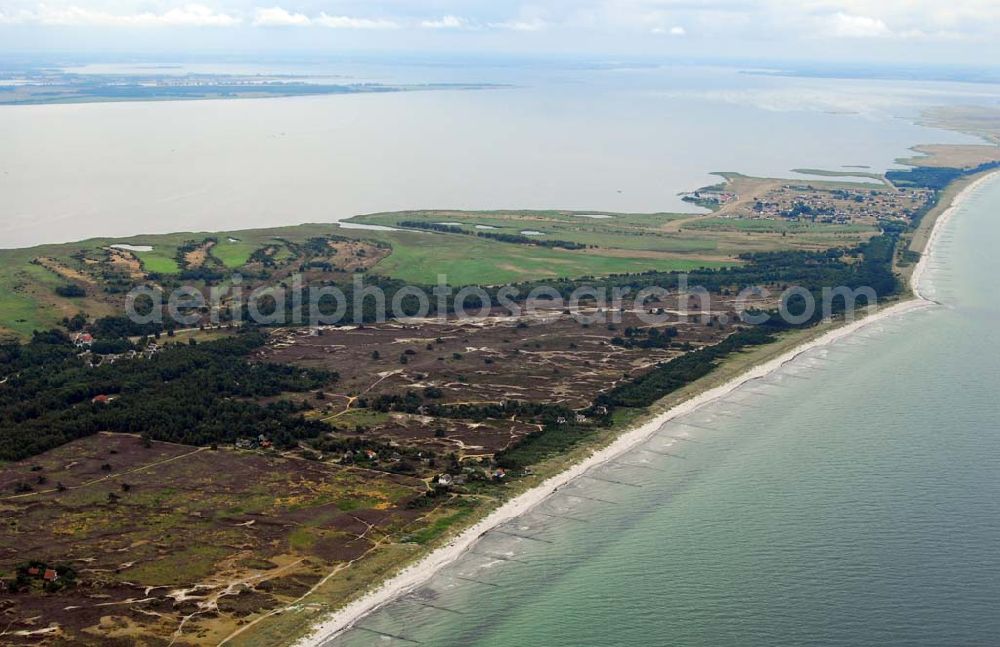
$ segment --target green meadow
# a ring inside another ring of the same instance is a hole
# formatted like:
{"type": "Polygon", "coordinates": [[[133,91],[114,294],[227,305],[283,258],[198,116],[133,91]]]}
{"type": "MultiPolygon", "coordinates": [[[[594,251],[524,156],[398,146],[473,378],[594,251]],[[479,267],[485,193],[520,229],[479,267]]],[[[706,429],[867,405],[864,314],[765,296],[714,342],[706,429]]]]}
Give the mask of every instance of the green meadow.
{"type": "Polygon", "coordinates": [[[572,250],[500,241],[472,235],[410,230],[381,231],[342,228],[334,223],[222,232],[187,232],[133,236],[119,239],[97,238],[73,243],[0,251],[0,334],[28,335],[31,331],[58,325],[62,318],[82,312],[92,317],[121,312],[122,297],[103,282],[105,249],[113,244],[152,248],[133,252],[145,272],[167,278],[180,272],[177,249],[188,243],[216,239],[209,252],[208,265],[236,271],[245,266],[255,251],[268,247],[276,249],[272,258],[279,264],[298,262],[293,246],[314,237],[332,236],[383,243],[392,250],[368,272],[418,284],[434,284],[442,274],[451,285],[507,283],[552,278],[568,278],[648,271],[684,271],[704,267],[719,267],[736,263],[727,243],[723,249],[712,230],[693,233],[663,230],[671,221],[692,216],[681,214],[605,214],[607,218],[586,218],[570,212],[408,212],[357,217],[353,221],[395,226],[398,221],[419,218],[429,222],[458,221],[472,234],[476,224],[494,227],[493,231],[516,234],[526,230],[540,231],[546,237],[583,243],[588,249],[572,250]],[[78,283],[88,291],[85,297],[61,297],[54,290],[68,283],[78,283]],[[63,276],[32,261],[39,258],[52,259],[65,270],[63,276]]]}

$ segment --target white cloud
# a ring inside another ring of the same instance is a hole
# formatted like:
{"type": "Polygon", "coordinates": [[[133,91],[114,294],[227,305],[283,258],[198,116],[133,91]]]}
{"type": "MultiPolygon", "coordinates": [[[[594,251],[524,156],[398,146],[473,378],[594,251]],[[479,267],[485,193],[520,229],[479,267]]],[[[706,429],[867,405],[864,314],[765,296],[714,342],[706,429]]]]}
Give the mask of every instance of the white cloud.
{"type": "Polygon", "coordinates": [[[838,12],[830,17],[829,33],[833,36],[843,38],[871,38],[893,36],[892,32],[886,23],[882,19],[865,16],[848,14],[843,12],[838,12]]]}
{"type": "Polygon", "coordinates": [[[419,23],[420,27],[428,29],[464,29],[472,27],[469,21],[464,18],[448,14],[437,20],[424,20],[419,23]]]}
{"type": "MultiPolygon", "coordinates": [[[[34,10],[23,9],[15,12],[0,12],[0,25],[28,25],[90,27],[121,27],[200,26],[230,27],[244,24],[241,17],[215,11],[203,5],[189,4],[160,13],[147,12],[118,14],[84,8],[74,5],[59,8],[40,5],[34,10]]],[[[392,20],[333,16],[323,13],[312,17],[277,6],[267,8],[255,8],[250,24],[255,27],[270,27],[317,26],[341,29],[391,29],[400,28],[401,24],[392,20]]]]}
{"type": "MultiPolygon", "coordinates": [[[[932,60],[930,51],[914,51],[917,42],[950,54],[951,59],[989,60],[982,47],[996,53],[1000,37],[1000,0],[719,0],[424,0],[169,0],[0,0],[0,25],[114,26],[122,29],[179,26],[264,28],[300,26],[304,29],[438,31],[443,39],[455,32],[481,36],[486,47],[508,40],[515,41],[518,34],[550,34],[546,39],[533,39],[541,49],[560,48],[565,44],[584,49],[601,38],[601,48],[641,49],[644,40],[663,39],[663,45],[700,51],[714,43],[721,52],[765,53],[776,56],[800,54],[804,45],[820,40],[832,48],[841,47],[835,55],[862,56],[865,51],[880,55],[892,49],[908,58],[932,60]]],[[[32,38],[26,27],[22,41],[32,38]]],[[[276,41],[286,37],[274,34],[276,41]]],[[[4,26],[5,34],[14,30],[4,26]]]]}
{"type": "Polygon", "coordinates": [[[89,26],[112,27],[203,26],[227,27],[236,25],[241,22],[240,18],[223,13],[219,13],[202,5],[190,4],[161,13],[146,12],[129,14],[116,14],[73,6],[58,8],[51,8],[45,5],[39,5],[35,11],[24,10],[12,15],[0,14],[0,22],[8,24],[36,24],[48,26],[89,26]]]}
{"type": "Polygon", "coordinates": [[[675,26],[668,28],[660,27],[656,27],[651,30],[651,33],[658,35],[668,35],[676,37],[682,37],[687,35],[687,30],[681,26],[675,26]]]}
{"type": "Polygon", "coordinates": [[[382,19],[357,18],[344,16],[332,16],[322,12],[313,22],[315,24],[331,28],[342,29],[396,29],[402,27],[399,23],[392,20],[382,19]]]}
{"type": "Polygon", "coordinates": [[[295,26],[308,26],[313,21],[307,16],[300,13],[293,13],[288,11],[283,8],[275,6],[270,8],[256,8],[253,23],[254,26],[274,27],[295,26]]]}
{"type": "Polygon", "coordinates": [[[547,27],[547,23],[540,19],[534,19],[530,20],[512,20],[495,23],[489,23],[488,26],[492,28],[526,32],[534,32],[543,30],[547,27]]]}

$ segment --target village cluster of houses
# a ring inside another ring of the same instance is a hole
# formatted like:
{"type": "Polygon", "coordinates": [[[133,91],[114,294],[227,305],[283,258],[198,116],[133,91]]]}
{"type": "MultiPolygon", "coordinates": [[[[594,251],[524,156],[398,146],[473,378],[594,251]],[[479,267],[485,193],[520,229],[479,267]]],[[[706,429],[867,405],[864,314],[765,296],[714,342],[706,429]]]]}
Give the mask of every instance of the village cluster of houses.
{"type": "Polygon", "coordinates": [[[784,186],[765,197],[755,201],[748,211],[735,213],[731,217],[757,219],[804,218],[817,222],[839,224],[861,223],[872,224],[888,219],[895,220],[909,218],[925,205],[931,197],[931,192],[924,190],[901,190],[897,191],[868,189],[847,189],[825,190],[784,186]]]}

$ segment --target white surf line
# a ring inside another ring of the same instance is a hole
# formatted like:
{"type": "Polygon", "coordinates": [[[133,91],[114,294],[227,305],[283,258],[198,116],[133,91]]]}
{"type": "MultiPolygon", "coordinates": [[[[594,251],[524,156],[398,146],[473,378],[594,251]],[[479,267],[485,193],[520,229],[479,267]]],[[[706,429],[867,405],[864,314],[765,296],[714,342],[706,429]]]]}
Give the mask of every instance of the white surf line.
{"type": "Polygon", "coordinates": [[[834,329],[813,340],[801,344],[773,359],[757,365],[722,385],[703,392],[656,416],[641,426],[625,432],[609,445],[596,451],[587,458],[509,501],[441,547],[433,551],[368,592],[335,612],[326,620],[313,627],[309,634],[295,643],[295,647],[318,647],[337,636],[374,611],[424,584],[440,570],[458,559],[489,531],[529,511],[561,488],[593,468],[608,462],[646,442],[665,424],[726,396],[745,384],[771,374],[808,351],[829,345],[872,324],[932,305],[933,301],[919,294],[918,285],[941,229],[973,190],[1000,172],[993,172],[963,189],[936,221],[920,259],[911,276],[910,285],[915,297],[834,329]]]}
{"type": "MultiPolygon", "coordinates": [[[[936,220],[919,261],[910,277],[910,287],[916,298],[928,301],[934,301],[920,290],[920,281],[925,273],[929,268],[933,255],[935,245],[940,241],[944,227],[951,219],[958,210],[981,186],[999,175],[1000,171],[993,171],[977,180],[964,189],[954,198],[949,206],[936,220]]],[[[951,269],[937,261],[933,269],[951,269]]]]}

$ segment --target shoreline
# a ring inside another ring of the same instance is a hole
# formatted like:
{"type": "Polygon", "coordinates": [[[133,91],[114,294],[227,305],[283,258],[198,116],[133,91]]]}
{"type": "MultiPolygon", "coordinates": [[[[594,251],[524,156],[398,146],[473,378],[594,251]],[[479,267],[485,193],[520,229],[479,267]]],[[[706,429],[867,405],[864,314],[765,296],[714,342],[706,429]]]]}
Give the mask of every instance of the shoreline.
{"type": "Polygon", "coordinates": [[[972,182],[965,187],[953,198],[951,202],[935,219],[933,225],[922,250],[920,250],[921,256],[909,278],[909,287],[915,299],[937,303],[919,291],[919,284],[927,268],[927,262],[933,253],[935,244],[940,236],[942,228],[953,218],[956,211],[978,188],[995,177],[1000,176],[1000,171],[990,171],[972,182]]]}
{"type": "Polygon", "coordinates": [[[294,643],[297,647],[316,647],[347,630],[364,617],[424,583],[441,569],[456,560],[476,543],[486,533],[532,509],[556,491],[593,468],[614,459],[645,441],[668,422],[724,397],[745,384],[768,375],[810,350],[831,344],[871,324],[937,304],[919,291],[919,284],[942,228],[977,187],[1000,173],[994,170],[964,187],[935,220],[919,260],[909,278],[908,287],[912,295],[899,302],[856,320],[844,323],[820,336],[797,345],[776,357],[758,364],[720,385],[706,390],[658,414],[635,428],[626,430],[608,445],[595,451],[586,458],[508,501],[449,541],[330,615],[327,619],[314,625],[305,636],[294,643]]]}

